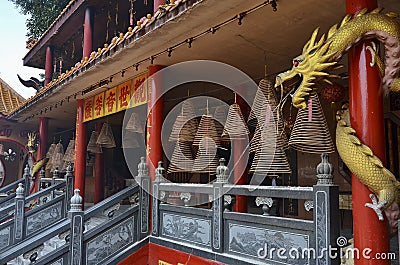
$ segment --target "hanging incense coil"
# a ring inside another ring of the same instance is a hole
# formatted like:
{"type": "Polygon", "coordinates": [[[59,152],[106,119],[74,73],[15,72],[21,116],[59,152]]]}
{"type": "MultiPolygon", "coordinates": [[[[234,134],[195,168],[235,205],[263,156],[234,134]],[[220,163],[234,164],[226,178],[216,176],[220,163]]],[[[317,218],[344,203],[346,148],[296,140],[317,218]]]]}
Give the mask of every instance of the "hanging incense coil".
{"type": "Polygon", "coordinates": [[[136,148],[140,147],[140,145],[139,140],[142,134],[141,133],[133,132],[129,130],[125,130],[127,131],[123,134],[122,144],[121,148],[136,148]]]}
{"type": "Polygon", "coordinates": [[[96,144],[98,137],[98,135],[96,131],[92,131],[91,136],[89,140],[89,142],[87,146],[87,151],[93,153],[102,153],[102,149],[100,145],[96,144]]]}
{"type": "Polygon", "coordinates": [[[63,161],[70,162],[74,162],[75,158],[75,140],[73,139],[71,139],[68,145],[63,158],[63,161]]]}
{"type": "Polygon", "coordinates": [[[142,121],[141,121],[138,113],[133,112],[130,117],[125,128],[125,129],[135,133],[138,133],[143,134],[144,132],[144,127],[142,121]]]}
{"type": "Polygon", "coordinates": [[[219,165],[218,160],[219,160],[217,154],[217,146],[215,142],[212,138],[208,137],[203,137],[199,143],[199,147],[193,167],[193,172],[200,173],[206,173],[215,174],[217,166],[219,165]]]}
{"type": "Polygon", "coordinates": [[[53,164],[52,163],[52,156],[53,156],[56,145],[55,143],[52,143],[49,148],[48,152],[46,154],[46,158],[48,158],[49,159],[47,164],[46,165],[46,170],[51,170],[53,164]]]}
{"type": "Polygon", "coordinates": [[[224,127],[224,125],[226,122],[227,117],[229,108],[225,105],[220,105],[218,106],[217,106],[214,112],[214,116],[215,124],[218,135],[222,135],[224,127]]]}
{"type": "Polygon", "coordinates": [[[265,122],[266,116],[270,117],[269,112],[272,111],[273,117],[274,122],[277,127],[277,134],[281,135],[282,140],[284,149],[287,148],[287,144],[288,140],[284,128],[283,116],[278,106],[278,100],[275,91],[273,83],[270,79],[262,79],[259,83],[259,85],[251,110],[248,120],[248,124],[251,126],[256,126],[256,128],[259,123],[259,129],[262,128],[265,122]]]}
{"type": "Polygon", "coordinates": [[[96,143],[97,144],[104,148],[112,148],[116,147],[116,146],[113,134],[111,127],[108,123],[104,123],[100,132],[97,140],[96,143]]]}
{"type": "Polygon", "coordinates": [[[59,142],[56,146],[54,150],[54,152],[52,156],[52,167],[50,171],[50,172],[54,172],[55,169],[61,169],[63,165],[64,161],[63,162],[64,151],[63,146],[61,142],[59,142]]]}
{"type": "Polygon", "coordinates": [[[277,97],[275,93],[274,84],[272,80],[268,79],[262,79],[259,84],[251,109],[248,119],[248,123],[250,126],[254,126],[258,123],[257,118],[260,119],[265,112],[265,104],[270,104],[272,109],[273,109],[278,105],[278,101],[277,97]]]}
{"type": "Polygon", "coordinates": [[[202,115],[199,126],[194,139],[193,145],[198,146],[199,146],[202,139],[207,137],[208,138],[212,139],[217,147],[221,146],[220,145],[220,139],[217,132],[215,125],[215,123],[212,116],[208,115],[202,115]]]}
{"type": "Polygon", "coordinates": [[[270,175],[283,174],[291,174],[290,166],[285,153],[283,150],[282,146],[278,146],[277,144],[279,136],[275,134],[274,126],[266,126],[264,131],[261,134],[260,144],[260,148],[256,152],[253,162],[249,171],[258,174],[266,174],[270,175]]]}
{"type": "Polygon", "coordinates": [[[245,139],[249,136],[249,131],[244,120],[244,118],[240,109],[240,107],[236,102],[229,107],[229,109],[222,136],[227,136],[231,139],[245,139]]]}
{"type": "Polygon", "coordinates": [[[195,137],[198,126],[198,122],[197,122],[196,118],[191,118],[191,119],[184,115],[178,115],[177,118],[174,123],[172,129],[169,139],[169,141],[184,141],[193,142],[195,137]]]}
{"type": "Polygon", "coordinates": [[[324,153],[331,153],[335,152],[334,146],[332,141],[327,123],[318,97],[316,93],[313,93],[310,97],[307,108],[299,110],[291,134],[289,141],[289,146],[298,151],[317,154],[324,153]]]}
{"type": "Polygon", "coordinates": [[[182,142],[177,142],[173,152],[171,160],[168,168],[167,173],[189,172],[191,172],[193,168],[193,162],[194,162],[190,144],[189,143],[189,142],[184,141],[182,142]]]}
{"type": "Polygon", "coordinates": [[[276,128],[275,116],[274,116],[271,108],[269,104],[265,104],[266,108],[265,115],[263,122],[264,123],[257,123],[254,135],[251,141],[250,146],[249,153],[256,152],[261,148],[261,141],[262,135],[267,133],[270,137],[272,137],[276,140],[275,144],[277,147],[284,148],[284,150],[287,146],[287,141],[286,143],[283,136],[283,132],[276,128]]]}

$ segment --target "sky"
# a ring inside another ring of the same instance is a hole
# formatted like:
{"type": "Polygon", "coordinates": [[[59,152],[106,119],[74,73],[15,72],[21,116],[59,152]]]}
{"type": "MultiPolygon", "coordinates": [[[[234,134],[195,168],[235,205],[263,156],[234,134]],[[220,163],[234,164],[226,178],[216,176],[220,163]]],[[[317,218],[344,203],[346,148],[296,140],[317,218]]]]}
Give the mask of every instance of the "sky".
{"type": "Polygon", "coordinates": [[[18,81],[17,74],[18,74],[24,79],[30,79],[32,76],[40,79],[39,74],[44,72],[44,70],[23,66],[23,57],[27,54],[28,50],[25,46],[27,38],[26,35],[27,30],[25,24],[27,17],[19,13],[19,10],[15,8],[14,4],[6,0],[0,0],[0,34],[1,38],[0,45],[0,78],[8,84],[12,88],[25,98],[35,95],[35,90],[32,88],[26,88],[18,81]]]}

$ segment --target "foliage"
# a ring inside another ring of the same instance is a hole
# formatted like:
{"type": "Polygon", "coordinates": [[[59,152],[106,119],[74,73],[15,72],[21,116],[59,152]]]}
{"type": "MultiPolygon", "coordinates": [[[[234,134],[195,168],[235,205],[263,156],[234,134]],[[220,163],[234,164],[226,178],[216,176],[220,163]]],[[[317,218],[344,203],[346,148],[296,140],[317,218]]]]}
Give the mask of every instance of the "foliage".
{"type": "Polygon", "coordinates": [[[44,33],[51,24],[58,16],[70,0],[8,0],[13,3],[14,3],[16,7],[20,8],[20,12],[25,15],[31,16],[26,20],[27,32],[27,37],[38,38],[44,33]]]}

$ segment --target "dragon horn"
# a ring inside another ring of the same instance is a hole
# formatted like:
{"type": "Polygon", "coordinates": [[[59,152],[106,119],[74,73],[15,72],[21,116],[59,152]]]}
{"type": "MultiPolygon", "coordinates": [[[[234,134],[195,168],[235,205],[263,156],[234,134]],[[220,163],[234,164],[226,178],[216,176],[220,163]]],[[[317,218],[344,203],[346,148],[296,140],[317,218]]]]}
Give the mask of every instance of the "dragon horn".
{"type": "Polygon", "coordinates": [[[312,34],[310,41],[309,48],[313,47],[315,43],[315,41],[319,31],[319,27],[317,27],[312,34]]]}

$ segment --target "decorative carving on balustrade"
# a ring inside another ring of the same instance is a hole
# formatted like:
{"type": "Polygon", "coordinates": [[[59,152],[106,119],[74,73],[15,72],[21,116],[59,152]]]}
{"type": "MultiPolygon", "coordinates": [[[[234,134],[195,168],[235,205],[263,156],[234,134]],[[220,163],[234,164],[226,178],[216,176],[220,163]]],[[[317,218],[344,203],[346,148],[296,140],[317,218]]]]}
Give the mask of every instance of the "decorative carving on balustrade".
{"type": "Polygon", "coordinates": [[[86,243],[86,264],[91,265],[100,264],[114,254],[133,242],[135,235],[135,221],[134,217],[131,217],[117,225],[112,227],[108,230],[95,237],[86,243]]]}
{"type": "Polygon", "coordinates": [[[53,224],[63,218],[62,213],[62,203],[61,201],[57,203],[36,213],[31,215],[26,218],[26,236],[28,236],[53,224]]]}
{"type": "Polygon", "coordinates": [[[9,226],[1,230],[0,231],[0,250],[5,248],[9,246],[11,242],[11,227],[9,226]]]}
{"type": "Polygon", "coordinates": [[[224,195],[224,211],[231,211],[231,207],[233,204],[235,199],[230,195],[224,195]]]}
{"type": "Polygon", "coordinates": [[[113,218],[115,214],[119,209],[120,207],[120,203],[118,203],[106,209],[102,212],[103,215],[109,218],[113,218]]]}
{"type": "Polygon", "coordinates": [[[163,220],[162,235],[171,238],[176,239],[179,241],[185,241],[206,246],[211,247],[211,242],[210,238],[211,230],[211,221],[204,219],[185,216],[167,213],[163,213],[163,220]]]}
{"type": "Polygon", "coordinates": [[[310,200],[308,200],[304,202],[304,207],[306,211],[311,211],[314,207],[314,201],[310,200]]]}
{"type": "Polygon", "coordinates": [[[164,201],[166,197],[167,193],[166,195],[166,191],[160,191],[160,201],[164,201]]]}
{"type": "Polygon", "coordinates": [[[180,199],[184,201],[184,205],[187,206],[189,206],[189,202],[191,198],[191,193],[187,192],[181,192],[180,195],[180,199]]]}
{"type": "Polygon", "coordinates": [[[137,193],[139,192],[135,193],[131,196],[129,197],[129,201],[131,205],[132,206],[137,205],[139,201],[139,193],[137,193]]]}
{"type": "Polygon", "coordinates": [[[256,199],[255,201],[257,206],[264,205],[262,206],[263,214],[264,215],[270,215],[270,213],[269,213],[273,204],[273,199],[269,197],[256,197],[256,199]]]}
{"type": "Polygon", "coordinates": [[[27,259],[32,263],[30,264],[34,264],[36,261],[40,252],[44,249],[44,245],[42,243],[41,245],[31,250],[26,253],[23,254],[23,258],[26,259],[27,259]]]}
{"type": "Polygon", "coordinates": [[[220,249],[221,245],[220,230],[221,232],[222,227],[220,226],[221,220],[220,218],[222,217],[220,214],[221,208],[220,201],[219,199],[221,195],[221,188],[219,187],[214,187],[213,209],[213,247],[216,249],[220,249]]]}
{"type": "Polygon", "coordinates": [[[64,260],[65,259],[61,258],[56,261],[50,264],[51,265],[63,265],[64,264],[64,260]]]}
{"type": "Polygon", "coordinates": [[[238,224],[229,223],[229,242],[228,249],[229,253],[245,255],[258,259],[263,258],[267,261],[271,260],[279,262],[281,264],[309,264],[309,258],[300,254],[298,260],[295,255],[288,255],[283,260],[281,254],[279,257],[277,251],[271,253],[273,257],[270,257],[270,249],[286,249],[287,253],[292,249],[300,250],[310,248],[310,239],[309,235],[295,233],[291,233],[277,230],[254,227],[238,224]],[[259,251],[260,249],[264,249],[264,251],[259,251]]]}

